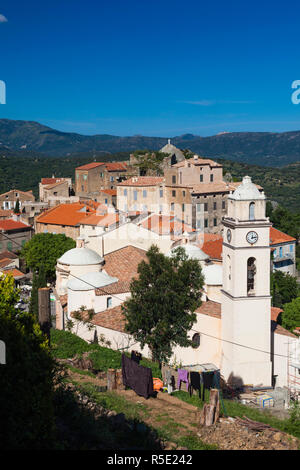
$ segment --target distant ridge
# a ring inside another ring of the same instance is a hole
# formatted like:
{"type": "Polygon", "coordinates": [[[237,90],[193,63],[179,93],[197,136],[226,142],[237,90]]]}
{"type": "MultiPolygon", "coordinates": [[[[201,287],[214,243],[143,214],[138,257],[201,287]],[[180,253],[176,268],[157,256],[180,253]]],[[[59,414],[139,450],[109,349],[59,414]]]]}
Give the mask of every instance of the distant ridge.
{"type": "MultiPolygon", "coordinates": [[[[158,150],[166,144],[169,136],[165,138],[157,137],[149,137],[138,135],[123,137],[106,134],[88,136],[75,133],[62,132],[43,125],[37,122],[31,121],[0,119],[0,154],[13,152],[15,155],[38,154],[61,157],[75,154],[106,153],[131,152],[140,149],[158,150]]],[[[185,134],[171,138],[171,143],[182,149],[188,149],[205,157],[216,158],[223,158],[246,163],[277,167],[300,161],[300,130],[282,133],[262,132],[223,132],[213,136],[203,137],[191,134],[185,134]]]]}

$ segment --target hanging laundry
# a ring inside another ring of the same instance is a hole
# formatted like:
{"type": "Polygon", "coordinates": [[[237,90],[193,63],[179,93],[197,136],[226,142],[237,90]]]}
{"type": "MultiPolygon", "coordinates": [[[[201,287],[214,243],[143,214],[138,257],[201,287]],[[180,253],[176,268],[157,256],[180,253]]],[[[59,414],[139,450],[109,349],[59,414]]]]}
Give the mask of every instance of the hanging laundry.
{"type": "Polygon", "coordinates": [[[203,382],[202,399],[204,402],[205,398],[205,391],[206,389],[209,390],[212,388],[213,388],[214,381],[215,376],[214,371],[204,371],[206,372],[202,372],[203,382]]]}
{"type": "Polygon", "coordinates": [[[138,395],[142,396],[146,399],[154,395],[153,385],[152,370],[149,368],[139,365],[133,360],[129,359],[123,352],[122,357],[122,372],[123,384],[128,387],[134,390],[138,395]]]}
{"type": "Polygon", "coordinates": [[[202,382],[203,382],[201,373],[193,371],[190,371],[189,393],[191,397],[192,395],[194,390],[198,390],[199,394],[199,398],[201,398],[201,386],[202,382]]]}
{"type": "Polygon", "coordinates": [[[141,353],[140,353],[136,351],[132,351],[131,354],[131,360],[134,360],[138,365],[140,361],[141,361],[142,357],[141,353]]]}
{"type": "Polygon", "coordinates": [[[183,369],[178,369],[178,374],[177,387],[179,390],[181,386],[181,382],[186,382],[187,392],[189,388],[189,382],[188,377],[189,373],[187,370],[183,369]]]}

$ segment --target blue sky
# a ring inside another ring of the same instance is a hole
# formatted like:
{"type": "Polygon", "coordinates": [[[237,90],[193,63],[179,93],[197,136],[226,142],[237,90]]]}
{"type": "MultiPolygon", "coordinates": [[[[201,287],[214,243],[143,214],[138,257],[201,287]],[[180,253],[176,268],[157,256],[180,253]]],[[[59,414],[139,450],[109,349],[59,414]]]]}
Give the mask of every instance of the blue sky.
{"type": "Polygon", "coordinates": [[[300,78],[300,7],[296,2],[242,1],[217,1],[119,0],[80,0],[25,1],[3,0],[0,5],[0,80],[5,81],[7,89],[6,105],[0,103],[0,118],[34,120],[63,131],[87,134],[107,133],[118,135],[133,135],[138,134],[170,137],[185,133],[192,133],[203,136],[225,131],[283,131],[300,129],[300,105],[291,103],[292,82],[300,78]]]}

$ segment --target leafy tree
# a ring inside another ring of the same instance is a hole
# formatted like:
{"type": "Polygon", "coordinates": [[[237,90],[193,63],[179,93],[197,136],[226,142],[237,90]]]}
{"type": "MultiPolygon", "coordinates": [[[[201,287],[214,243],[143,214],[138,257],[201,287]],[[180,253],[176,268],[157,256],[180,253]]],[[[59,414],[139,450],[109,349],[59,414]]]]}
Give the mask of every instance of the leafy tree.
{"type": "Polygon", "coordinates": [[[47,340],[41,331],[32,314],[25,312],[19,311],[13,306],[19,301],[19,290],[15,289],[14,280],[11,275],[0,276],[0,337],[6,346],[6,365],[1,365],[0,382],[0,405],[1,415],[0,438],[0,449],[43,449],[52,448],[54,437],[53,378],[56,370],[54,362],[51,356],[47,340]]]}
{"type": "Polygon", "coordinates": [[[291,302],[295,298],[300,295],[298,283],[296,278],[286,273],[279,271],[275,271],[277,272],[271,273],[271,293],[273,300],[273,306],[276,307],[282,308],[284,304],[291,302]]]}
{"type": "Polygon", "coordinates": [[[126,318],[126,330],[140,343],[142,348],[146,345],[150,348],[153,360],[158,362],[167,361],[171,357],[173,347],[177,345],[184,347],[192,346],[192,342],[188,337],[188,333],[196,319],[195,311],[201,304],[201,292],[204,282],[200,264],[195,260],[188,259],[182,247],[178,248],[172,257],[168,257],[162,254],[156,246],[151,246],[147,253],[148,262],[142,261],[138,267],[139,278],[131,281],[131,297],[122,305],[122,310],[126,318]]]}
{"type": "Polygon", "coordinates": [[[270,221],[272,222],[274,227],[283,232],[297,239],[300,237],[300,214],[295,214],[291,212],[287,209],[277,205],[276,209],[272,208],[270,202],[267,206],[267,210],[266,212],[268,217],[270,217],[270,221]]]}
{"type": "Polygon", "coordinates": [[[291,302],[284,305],[284,310],[282,314],[282,326],[287,329],[292,331],[295,327],[299,327],[300,325],[300,297],[294,298],[291,302]]]}
{"type": "Polygon", "coordinates": [[[76,245],[75,241],[63,234],[41,233],[33,236],[31,240],[27,242],[21,251],[21,257],[25,258],[26,265],[34,271],[40,272],[42,265],[44,267],[46,279],[49,283],[55,280],[55,269],[57,261],[65,252],[75,247],[76,245]]]}

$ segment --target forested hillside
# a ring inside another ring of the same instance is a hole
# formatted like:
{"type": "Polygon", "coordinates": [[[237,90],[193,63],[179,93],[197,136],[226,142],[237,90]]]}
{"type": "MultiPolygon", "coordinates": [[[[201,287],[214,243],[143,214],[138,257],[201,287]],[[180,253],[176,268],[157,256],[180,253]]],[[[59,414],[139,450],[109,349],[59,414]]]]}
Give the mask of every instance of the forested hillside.
{"type": "MultiPolygon", "coordinates": [[[[169,136],[163,137],[151,137],[139,135],[127,136],[118,136],[105,134],[91,135],[63,132],[43,125],[37,122],[5,119],[0,119],[0,148],[5,147],[12,151],[34,152],[55,157],[64,157],[81,153],[85,154],[93,152],[105,153],[130,152],[143,148],[159,150],[166,144],[169,136]]],[[[282,167],[300,160],[300,131],[278,133],[274,132],[232,132],[203,137],[191,134],[186,134],[172,137],[171,142],[181,149],[188,149],[203,156],[213,158],[222,158],[247,163],[273,167],[282,167]]]]}
{"type": "MultiPolygon", "coordinates": [[[[125,152],[121,152],[113,155],[108,154],[90,153],[86,156],[79,154],[71,157],[55,158],[43,157],[28,153],[18,156],[11,153],[2,155],[0,151],[0,193],[16,188],[24,191],[32,189],[36,197],[38,197],[38,184],[42,177],[51,177],[53,173],[57,177],[70,177],[74,178],[76,167],[90,162],[94,160],[99,161],[125,160],[129,159],[129,153],[125,152]]],[[[292,211],[300,213],[300,163],[296,163],[282,168],[270,168],[219,159],[224,168],[224,175],[229,172],[234,181],[239,181],[247,174],[252,177],[253,181],[263,187],[268,198],[277,202],[292,211]]]]}

